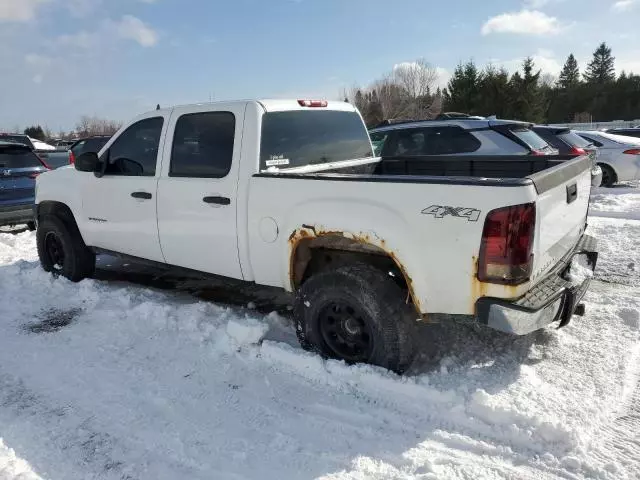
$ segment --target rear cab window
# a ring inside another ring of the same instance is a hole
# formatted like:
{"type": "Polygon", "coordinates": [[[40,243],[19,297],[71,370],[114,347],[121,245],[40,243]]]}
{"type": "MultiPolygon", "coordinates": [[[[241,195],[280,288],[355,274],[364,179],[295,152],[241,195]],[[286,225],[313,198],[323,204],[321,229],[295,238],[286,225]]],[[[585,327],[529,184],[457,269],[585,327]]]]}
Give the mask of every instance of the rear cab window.
{"type": "Polygon", "coordinates": [[[296,111],[268,112],[262,116],[262,130],[260,156],[260,171],[272,168],[290,168],[324,164],[373,157],[372,145],[368,133],[360,116],[355,112],[331,110],[294,110],[296,111]]]}

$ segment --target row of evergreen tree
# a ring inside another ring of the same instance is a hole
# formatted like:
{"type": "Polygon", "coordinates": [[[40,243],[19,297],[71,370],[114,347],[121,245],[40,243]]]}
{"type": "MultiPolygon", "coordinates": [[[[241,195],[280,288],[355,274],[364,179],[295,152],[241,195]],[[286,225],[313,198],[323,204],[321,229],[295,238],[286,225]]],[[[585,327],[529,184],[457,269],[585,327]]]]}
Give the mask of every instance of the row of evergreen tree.
{"type": "Polygon", "coordinates": [[[500,118],[517,119],[539,123],[560,123],[576,121],[603,121],[640,119],[640,75],[622,72],[617,77],[615,71],[615,59],[606,43],[602,43],[593,54],[593,58],[582,74],[575,56],[570,53],[558,79],[543,77],[530,57],[524,61],[522,71],[511,75],[503,68],[487,67],[480,71],[473,61],[458,66],[443,93],[445,110],[486,116],[496,115],[500,118]]]}

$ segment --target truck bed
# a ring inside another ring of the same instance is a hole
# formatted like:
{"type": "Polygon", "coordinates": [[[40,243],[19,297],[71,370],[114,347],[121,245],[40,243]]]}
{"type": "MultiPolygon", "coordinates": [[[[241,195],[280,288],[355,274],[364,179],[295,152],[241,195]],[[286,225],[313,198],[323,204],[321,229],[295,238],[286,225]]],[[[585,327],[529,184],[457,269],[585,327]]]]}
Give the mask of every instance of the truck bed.
{"type": "Polygon", "coordinates": [[[379,175],[407,175],[430,176],[469,177],[496,178],[523,178],[533,175],[561,164],[577,157],[567,155],[561,156],[554,156],[417,156],[405,157],[401,156],[391,157],[383,157],[372,173],[379,175]]]}
{"type": "Polygon", "coordinates": [[[271,176],[276,175],[301,178],[332,179],[346,181],[385,181],[397,183],[420,183],[493,186],[521,186],[534,185],[539,194],[549,190],[565,182],[587,168],[591,161],[588,156],[555,155],[550,156],[437,156],[385,157],[343,162],[339,165],[323,165],[281,170],[277,172],[263,172],[254,176],[271,176]]]}

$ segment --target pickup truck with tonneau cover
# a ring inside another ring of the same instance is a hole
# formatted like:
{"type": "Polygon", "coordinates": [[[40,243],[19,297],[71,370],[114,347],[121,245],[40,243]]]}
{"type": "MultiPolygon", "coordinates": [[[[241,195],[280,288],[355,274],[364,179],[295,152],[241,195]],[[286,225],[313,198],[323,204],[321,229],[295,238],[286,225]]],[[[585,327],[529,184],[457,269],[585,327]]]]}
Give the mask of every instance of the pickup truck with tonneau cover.
{"type": "Polygon", "coordinates": [[[360,113],[347,103],[303,100],[263,100],[190,105],[148,112],[121,128],[98,154],[88,152],[78,157],[74,165],[41,175],[37,182],[37,246],[43,268],[77,282],[93,274],[96,254],[109,253],[168,267],[176,267],[247,282],[282,288],[295,293],[294,316],[297,335],[303,347],[350,363],[366,362],[403,372],[415,355],[416,320],[429,322],[454,316],[474,320],[501,331],[522,336],[551,324],[562,326],[583,309],[581,302],[597,260],[596,241],[585,234],[591,179],[588,157],[464,157],[376,158],[360,113]]]}

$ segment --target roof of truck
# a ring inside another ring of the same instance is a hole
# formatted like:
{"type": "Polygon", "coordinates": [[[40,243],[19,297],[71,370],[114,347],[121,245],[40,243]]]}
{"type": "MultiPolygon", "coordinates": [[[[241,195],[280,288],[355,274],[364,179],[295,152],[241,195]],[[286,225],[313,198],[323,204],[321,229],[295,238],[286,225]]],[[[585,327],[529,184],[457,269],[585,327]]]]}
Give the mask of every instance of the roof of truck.
{"type": "MultiPolygon", "coordinates": [[[[309,107],[301,106],[298,99],[245,99],[243,100],[237,100],[210,102],[205,102],[194,104],[177,105],[165,108],[157,109],[147,112],[148,113],[154,112],[169,113],[175,108],[181,107],[199,107],[207,105],[216,106],[239,104],[255,103],[261,105],[266,112],[286,111],[297,110],[329,110],[348,111],[352,112],[356,111],[355,107],[349,103],[341,101],[327,101],[326,107],[309,107]]],[[[317,98],[303,100],[324,100],[317,98]]]]}

